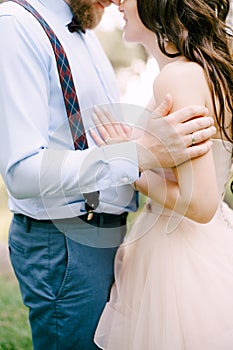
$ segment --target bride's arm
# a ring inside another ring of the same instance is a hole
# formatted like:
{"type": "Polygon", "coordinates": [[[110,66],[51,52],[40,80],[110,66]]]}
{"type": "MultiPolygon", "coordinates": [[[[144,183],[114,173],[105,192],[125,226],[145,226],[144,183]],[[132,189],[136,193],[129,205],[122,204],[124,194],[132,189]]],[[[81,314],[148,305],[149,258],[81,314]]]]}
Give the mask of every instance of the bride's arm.
{"type": "MultiPolygon", "coordinates": [[[[177,182],[167,180],[159,175],[150,171],[145,172],[142,176],[136,183],[137,189],[166,207],[188,217],[193,220],[203,223],[207,222],[213,217],[218,205],[218,194],[213,157],[211,150],[205,155],[184,163],[172,169],[177,182]]],[[[155,82],[154,89],[154,96],[157,103],[161,101],[165,93],[169,92],[173,97],[174,102],[173,111],[183,107],[189,104],[195,104],[206,105],[209,100],[209,91],[201,68],[195,64],[191,63],[186,63],[183,65],[178,63],[175,70],[169,65],[164,68],[155,82]]]]}

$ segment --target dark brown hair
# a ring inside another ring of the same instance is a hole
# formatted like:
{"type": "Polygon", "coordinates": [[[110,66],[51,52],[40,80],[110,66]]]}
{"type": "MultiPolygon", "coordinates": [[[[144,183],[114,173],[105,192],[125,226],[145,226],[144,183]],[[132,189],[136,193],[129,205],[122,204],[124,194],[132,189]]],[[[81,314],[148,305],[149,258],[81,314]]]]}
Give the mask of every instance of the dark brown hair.
{"type": "Polygon", "coordinates": [[[160,50],[166,55],[170,57],[175,57],[181,54],[191,61],[196,62],[202,66],[205,72],[211,93],[215,113],[221,134],[224,134],[227,139],[232,142],[233,126],[233,62],[231,50],[233,35],[232,29],[226,27],[225,21],[229,11],[230,5],[229,0],[137,0],[137,3],[139,15],[144,25],[155,33],[157,37],[160,50]],[[167,39],[177,47],[177,53],[173,54],[166,53],[166,43],[167,39]],[[231,125],[226,125],[226,110],[230,111],[232,116],[231,121],[231,125]],[[219,102],[219,108],[216,107],[219,102]]]}

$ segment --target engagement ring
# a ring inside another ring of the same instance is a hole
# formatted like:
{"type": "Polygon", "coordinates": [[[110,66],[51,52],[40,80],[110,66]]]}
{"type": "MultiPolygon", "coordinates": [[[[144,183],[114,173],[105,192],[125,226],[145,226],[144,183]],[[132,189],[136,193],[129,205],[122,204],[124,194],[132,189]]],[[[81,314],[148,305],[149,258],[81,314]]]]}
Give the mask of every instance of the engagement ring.
{"type": "Polygon", "coordinates": [[[111,139],[109,135],[105,140],[104,138],[104,142],[107,143],[109,143],[107,142],[111,139]]]}

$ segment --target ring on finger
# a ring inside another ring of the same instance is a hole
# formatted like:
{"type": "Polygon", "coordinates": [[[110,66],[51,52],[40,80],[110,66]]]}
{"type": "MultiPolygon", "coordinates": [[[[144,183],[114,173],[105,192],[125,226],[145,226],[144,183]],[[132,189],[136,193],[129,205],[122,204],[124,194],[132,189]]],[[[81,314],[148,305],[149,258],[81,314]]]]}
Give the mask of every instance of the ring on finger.
{"type": "Polygon", "coordinates": [[[107,136],[104,140],[105,143],[109,143],[107,142],[111,139],[110,136],[107,136]]]}
{"type": "Polygon", "coordinates": [[[195,137],[193,132],[191,135],[190,133],[191,137],[191,146],[194,146],[196,142],[195,137]]]}

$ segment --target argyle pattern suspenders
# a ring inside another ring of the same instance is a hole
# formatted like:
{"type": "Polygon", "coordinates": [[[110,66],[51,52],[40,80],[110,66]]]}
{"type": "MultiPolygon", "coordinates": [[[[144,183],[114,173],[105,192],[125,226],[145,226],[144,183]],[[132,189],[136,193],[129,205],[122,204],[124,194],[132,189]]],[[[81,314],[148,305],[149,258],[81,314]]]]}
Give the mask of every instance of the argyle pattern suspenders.
{"type": "MultiPolygon", "coordinates": [[[[75,150],[83,150],[88,147],[87,140],[81,116],[79,103],[76,92],[70,67],[66,54],[59,40],[53,31],[47,23],[39,13],[25,0],[10,0],[22,6],[34,16],[42,26],[50,41],[55,55],[62,90],[66,109],[70,127],[73,139],[74,145],[75,150]]],[[[91,220],[93,216],[93,210],[96,209],[99,203],[99,192],[85,193],[83,194],[85,201],[85,207],[88,214],[88,220],[91,220]]]]}
{"type": "Polygon", "coordinates": [[[75,149],[82,150],[88,147],[87,145],[87,141],[85,132],[81,116],[79,104],[74,84],[70,67],[66,54],[59,40],[53,31],[47,23],[43,18],[27,1],[23,0],[10,0],[24,7],[28,11],[36,18],[43,28],[49,39],[53,48],[57,63],[57,66],[65,104],[70,127],[73,139],[75,149]]]}

